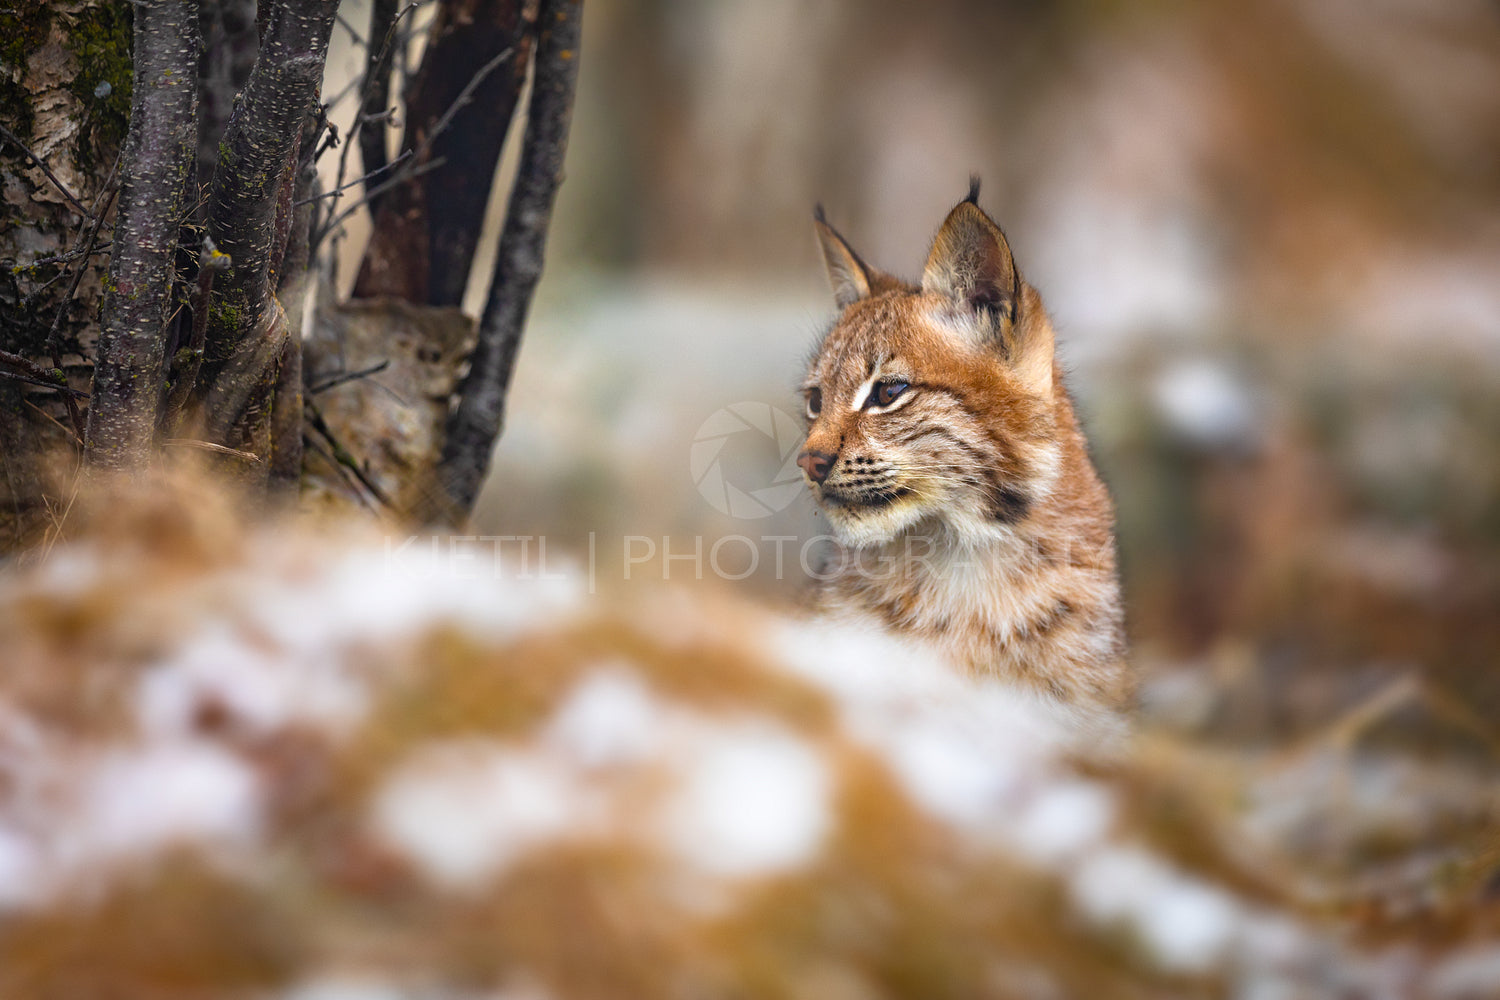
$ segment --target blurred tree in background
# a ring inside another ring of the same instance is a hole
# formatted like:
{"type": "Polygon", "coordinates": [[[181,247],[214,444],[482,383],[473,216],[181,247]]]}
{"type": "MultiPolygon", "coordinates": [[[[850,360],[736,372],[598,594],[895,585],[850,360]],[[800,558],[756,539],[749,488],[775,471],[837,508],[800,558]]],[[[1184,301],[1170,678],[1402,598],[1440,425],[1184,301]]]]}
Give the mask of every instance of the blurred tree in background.
{"type": "MultiPolygon", "coordinates": [[[[338,488],[367,501],[393,502],[317,408],[316,393],[348,375],[340,358],[302,357],[307,299],[323,254],[348,217],[368,204],[380,212],[361,296],[392,296],[417,306],[456,305],[469,277],[499,156],[529,71],[535,72],[518,175],[483,318],[445,358],[453,415],[443,405],[404,474],[416,482],[401,516],[458,521],[467,516],[499,430],[511,366],[541,265],[552,202],[559,184],[577,67],[582,5],[575,0],[445,0],[422,28],[429,42],[404,96],[405,130],[399,154],[386,157],[395,54],[414,40],[413,4],[376,3],[360,42],[369,53],[352,123],[340,130],[322,93],[330,36],[341,17],[338,0],[314,3],[176,0],[28,2],[0,13],[5,225],[0,226],[0,451],[4,549],[57,525],[80,460],[87,466],[136,471],[158,463],[162,448],[211,454],[219,471],[255,496],[298,494],[306,440],[328,459],[338,488]],[[338,151],[334,189],[320,190],[319,161],[338,151]],[[358,141],[366,170],[346,177],[350,148],[358,141]],[[345,208],[338,195],[362,186],[366,196],[345,208]]],[[[375,316],[375,345],[409,338],[396,320],[375,316]]]]}

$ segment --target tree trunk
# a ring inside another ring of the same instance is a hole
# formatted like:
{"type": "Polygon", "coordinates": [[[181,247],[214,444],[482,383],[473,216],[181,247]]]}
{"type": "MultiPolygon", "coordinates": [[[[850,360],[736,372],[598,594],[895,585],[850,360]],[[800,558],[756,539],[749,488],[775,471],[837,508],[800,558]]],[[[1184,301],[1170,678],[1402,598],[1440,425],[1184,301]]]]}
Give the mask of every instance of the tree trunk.
{"type": "MultiPolygon", "coordinates": [[[[359,120],[356,124],[364,173],[368,175],[384,170],[388,163],[386,139],[388,128],[384,118],[376,118],[390,110],[390,86],[396,40],[398,0],[372,0],[367,41],[367,58],[359,120]]],[[[369,208],[373,216],[378,207],[380,196],[372,192],[369,196],[369,208]]]]}
{"type": "Polygon", "coordinates": [[[121,165],[122,179],[88,414],[86,460],[92,465],[128,469],[144,467],[152,451],[162,395],[166,332],[181,220],[196,147],[197,59],[200,45],[197,0],[146,0],[135,7],[133,99],[130,123],[121,165]]]}
{"type": "MultiPolygon", "coordinates": [[[[261,0],[254,38],[248,18],[256,0],[19,0],[0,10],[0,342],[0,547],[25,545],[27,533],[56,525],[80,455],[96,465],[141,468],[158,438],[198,433],[230,464],[218,467],[243,486],[295,496],[305,427],[318,427],[323,449],[379,503],[401,513],[466,515],[488,466],[520,333],[540,270],[572,97],[580,5],[566,0],[445,0],[423,68],[409,90],[410,171],[433,169],[392,185],[362,284],[410,300],[374,304],[367,370],[349,373],[309,355],[319,391],[405,370],[424,410],[415,426],[404,411],[365,444],[391,453],[390,476],[377,476],[339,444],[367,427],[358,407],[321,405],[355,415],[336,433],[303,398],[301,334],[312,184],[324,120],[313,114],[338,0],[261,0]],[[473,323],[453,307],[463,295],[498,161],[533,47],[540,53],[524,149],[477,349],[473,323]],[[208,197],[183,193],[213,163],[208,197]],[[433,500],[440,460],[455,486],[433,500]],[[50,477],[44,457],[60,453],[62,477],[50,477]],[[199,63],[192,62],[201,31],[212,37],[199,63]],[[119,155],[133,108],[134,123],[128,155],[119,155]],[[101,261],[110,252],[107,303],[101,261]],[[413,313],[386,323],[396,306],[413,313]],[[132,64],[132,25],[141,42],[132,64]],[[201,112],[194,143],[195,91],[201,112]]],[[[372,88],[360,114],[380,116],[387,60],[378,51],[370,58],[372,88]]],[[[384,144],[367,140],[360,151],[378,168],[384,144]]],[[[391,6],[383,1],[374,23],[391,24],[391,6]]]]}
{"type": "Polygon", "coordinates": [[[198,185],[206,187],[213,174],[218,156],[218,149],[237,95],[246,83],[255,61],[259,43],[256,25],[256,0],[202,0],[200,17],[204,47],[199,67],[200,91],[200,111],[196,178],[198,185]]]}
{"type": "Polygon", "coordinates": [[[357,298],[392,296],[418,305],[457,306],[464,296],[502,147],[526,74],[532,19],[524,16],[522,0],[444,0],[420,67],[406,95],[406,127],[401,148],[416,154],[402,169],[412,172],[441,159],[442,165],[395,187],[381,196],[374,214],[374,230],[352,293],[357,298]],[[484,73],[486,66],[508,49],[510,59],[484,73]],[[466,101],[456,105],[466,88],[471,88],[466,101]]]}
{"type": "Polygon", "coordinates": [[[294,501],[298,496],[303,455],[304,395],[304,338],[303,319],[310,280],[309,241],[317,179],[314,157],[319,131],[313,118],[306,119],[299,143],[298,170],[292,187],[291,218],[281,265],[277,293],[285,308],[288,320],[287,338],[282,352],[272,408],[272,455],[269,485],[274,498],[283,501],[294,501]]]}
{"type": "MultiPolygon", "coordinates": [[[[97,329],[92,323],[102,296],[112,170],[126,126],[131,99],[131,34],[124,6],[109,0],[17,0],[0,10],[0,146],[0,350],[44,366],[51,382],[58,371],[73,390],[86,390],[97,329]]],[[[16,548],[50,524],[48,510],[68,484],[57,481],[56,472],[67,473],[80,434],[72,419],[77,405],[57,390],[17,379],[15,366],[0,364],[0,551],[16,548]]]]}
{"type": "Polygon", "coordinates": [[[552,208],[561,179],[577,75],[583,0],[542,0],[538,17],[538,36],[532,92],[518,173],[511,195],[492,280],[468,371],[460,387],[458,404],[447,425],[436,496],[448,507],[437,515],[454,523],[468,517],[482,485],[502,425],[509,383],[534,289],[541,275],[552,208]]]}
{"type": "Polygon", "coordinates": [[[202,406],[203,433],[208,441],[253,454],[260,470],[251,476],[263,483],[270,456],[270,408],[286,331],[286,314],[274,297],[278,209],[296,171],[295,151],[305,118],[312,111],[321,79],[338,0],[282,0],[265,13],[261,51],[221,145],[209,200],[209,233],[219,251],[231,258],[228,268],[216,281],[209,307],[203,362],[199,372],[197,396],[202,406]]]}

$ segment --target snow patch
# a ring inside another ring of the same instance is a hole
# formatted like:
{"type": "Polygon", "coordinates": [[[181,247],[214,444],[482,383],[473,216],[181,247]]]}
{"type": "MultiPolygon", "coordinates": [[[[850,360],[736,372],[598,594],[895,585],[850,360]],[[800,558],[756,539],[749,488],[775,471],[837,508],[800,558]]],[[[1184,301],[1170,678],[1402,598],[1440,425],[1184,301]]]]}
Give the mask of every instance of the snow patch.
{"type": "Polygon", "coordinates": [[[280,580],[253,587],[249,609],[252,622],[286,650],[307,655],[322,653],[333,647],[377,643],[385,639],[410,636],[439,623],[454,623],[482,637],[505,637],[544,624],[575,608],[584,588],[575,574],[528,572],[496,552],[452,544],[423,544],[421,540],[389,539],[385,551],[364,547],[330,555],[319,571],[292,587],[280,580]]]}
{"type": "Polygon", "coordinates": [[[0,909],[34,905],[61,891],[103,878],[111,867],[145,858],[175,847],[252,849],[262,829],[263,791],[260,777],[240,757],[203,741],[176,741],[113,749],[99,754],[69,754],[61,747],[45,746],[24,755],[6,752],[0,768],[10,785],[0,804],[0,909]]]}
{"type": "Polygon", "coordinates": [[[644,763],[661,752],[664,722],[662,709],[644,683],[624,665],[608,665],[584,678],[560,707],[546,728],[544,742],[550,747],[566,755],[583,768],[592,769],[644,763]]]}
{"type": "Polygon", "coordinates": [[[259,835],[261,820],[261,781],[254,771],[239,757],[205,741],[151,744],[136,750],[116,751],[105,756],[85,782],[84,815],[62,840],[81,859],[97,856],[114,857],[154,852],[179,843],[251,842],[259,835]]]}
{"type": "Polygon", "coordinates": [[[344,733],[365,716],[369,700],[367,685],[336,657],[294,658],[252,643],[223,623],[215,623],[189,638],[170,659],[143,674],[136,695],[137,718],[144,732],[160,735],[183,735],[195,732],[202,709],[211,706],[254,735],[261,735],[297,722],[344,733]]]}
{"type": "Polygon", "coordinates": [[[1070,887],[1076,904],[1092,919],[1100,923],[1124,923],[1133,928],[1164,968],[1186,972],[1206,971],[1222,958],[1232,944],[1242,916],[1239,904],[1225,892],[1176,872],[1160,859],[1134,847],[1106,847],[1084,858],[1072,878],[1070,887]]]}
{"type": "Polygon", "coordinates": [[[731,878],[765,875],[806,864],[816,855],[832,822],[830,803],[831,777],[822,758],[804,742],[774,727],[743,725],[705,740],[687,763],[682,781],[664,812],[667,839],[679,856],[702,871],[731,878]]]}
{"type": "Polygon", "coordinates": [[[432,881],[450,890],[479,888],[530,849],[587,825],[596,809],[572,772],[547,756],[476,740],[426,746],[397,770],[376,795],[372,818],[379,837],[414,860],[432,881]]]}

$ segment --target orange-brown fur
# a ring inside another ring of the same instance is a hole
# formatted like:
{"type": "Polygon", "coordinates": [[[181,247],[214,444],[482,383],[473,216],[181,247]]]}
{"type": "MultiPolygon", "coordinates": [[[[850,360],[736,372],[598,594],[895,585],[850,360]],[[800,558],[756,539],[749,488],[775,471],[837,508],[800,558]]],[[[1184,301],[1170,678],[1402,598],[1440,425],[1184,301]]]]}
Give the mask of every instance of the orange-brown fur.
{"type": "Polygon", "coordinates": [[[1092,465],[1053,351],[1053,331],[1039,295],[1016,271],[1004,234],[977,206],[977,185],[939,230],[919,287],[870,269],[818,214],[818,231],[842,313],[817,350],[805,384],[810,424],[801,464],[841,547],[821,576],[822,609],[837,616],[873,618],[883,629],[937,646],[972,673],[1003,676],[1089,716],[1121,708],[1129,693],[1110,497],[1092,465]],[[888,406],[876,398],[902,385],[888,406]]]}

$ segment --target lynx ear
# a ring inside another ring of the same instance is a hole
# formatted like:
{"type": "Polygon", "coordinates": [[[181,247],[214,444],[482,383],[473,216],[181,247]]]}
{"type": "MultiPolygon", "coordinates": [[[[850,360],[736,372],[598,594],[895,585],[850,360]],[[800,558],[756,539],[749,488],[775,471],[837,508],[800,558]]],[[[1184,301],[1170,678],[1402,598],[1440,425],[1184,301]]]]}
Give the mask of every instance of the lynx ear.
{"type": "Polygon", "coordinates": [[[941,294],[956,300],[977,311],[988,311],[1008,321],[1014,322],[1020,295],[1020,281],[1008,243],[1002,231],[977,205],[979,181],[972,177],[969,195],[948,214],[935,239],[924,269],[922,287],[924,292],[941,294]]]}
{"type": "Polygon", "coordinates": [[[868,297],[877,283],[875,274],[860,258],[837,231],[827,223],[821,204],[815,207],[815,227],[837,304],[842,309],[861,299],[868,297]]]}
{"type": "Polygon", "coordinates": [[[922,277],[922,292],[943,295],[972,317],[985,340],[998,348],[1022,382],[1035,393],[1050,397],[1052,390],[1053,331],[1036,292],[1022,282],[1004,233],[977,205],[979,180],[971,177],[969,194],[949,214],[938,231],[922,277]]]}

